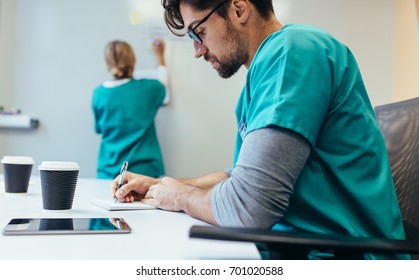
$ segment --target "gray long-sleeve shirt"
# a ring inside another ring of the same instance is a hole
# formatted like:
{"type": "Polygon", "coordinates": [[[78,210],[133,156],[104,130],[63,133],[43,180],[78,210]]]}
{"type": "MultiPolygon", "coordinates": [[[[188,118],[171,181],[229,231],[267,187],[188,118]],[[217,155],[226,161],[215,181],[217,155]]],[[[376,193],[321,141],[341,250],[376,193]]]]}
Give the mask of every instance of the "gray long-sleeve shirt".
{"type": "Polygon", "coordinates": [[[265,228],[269,228],[283,217],[293,191],[293,186],[311,151],[311,146],[305,138],[295,132],[277,127],[268,127],[251,132],[245,137],[236,166],[232,169],[230,177],[214,187],[211,198],[211,207],[217,223],[222,226],[231,226],[265,228]]]}

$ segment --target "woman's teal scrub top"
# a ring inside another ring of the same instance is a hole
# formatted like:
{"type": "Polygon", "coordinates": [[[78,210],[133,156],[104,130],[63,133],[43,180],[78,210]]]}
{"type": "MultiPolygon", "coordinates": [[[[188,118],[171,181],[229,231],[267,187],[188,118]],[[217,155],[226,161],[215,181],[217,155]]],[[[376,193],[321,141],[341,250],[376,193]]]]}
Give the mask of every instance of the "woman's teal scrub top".
{"type": "Polygon", "coordinates": [[[95,130],[102,135],[98,157],[97,178],[112,179],[119,175],[120,169],[123,161],[129,161],[128,171],[142,174],[147,176],[156,177],[164,175],[164,165],[155,127],[154,120],[158,110],[162,103],[165,96],[165,88],[159,81],[143,79],[139,80],[131,79],[128,83],[115,87],[105,87],[101,85],[94,90],[92,104],[95,122],[95,130]]]}

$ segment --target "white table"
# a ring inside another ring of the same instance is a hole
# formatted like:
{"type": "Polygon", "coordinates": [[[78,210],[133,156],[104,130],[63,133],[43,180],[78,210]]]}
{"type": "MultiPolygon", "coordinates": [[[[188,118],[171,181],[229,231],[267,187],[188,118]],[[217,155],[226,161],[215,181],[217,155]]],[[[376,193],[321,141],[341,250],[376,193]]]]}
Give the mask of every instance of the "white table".
{"type": "Polygon", "coordinates": [[[217,241],[194,239],[188,238],[189,230],[192,225],[205,225],[206,223],[192,218],[186,214],[159,210],[117,211],[107,211],[91,204],[91,200],[97,198],[110,198],[110,181],[106,180],[86,179],[79,179],[72,209],[66,212],[54,213],[43,210],[40,183],[39,177],[33,177],[27,194],[14,195],[0,192],[0,225],[1,231],[12,218],[72,218],[83,217],[87,218],[96,217],[123,217],[132,228],[131,234],[58,235],[34,236],[6,236],[0,233],[0,260],[30,260],[34,259],[43,260],[86,260],[90,259],[99,260],[134,260],[138,259],[149,260],[204,259],[261,259],[254,243],[245,243],[217,241]]]}

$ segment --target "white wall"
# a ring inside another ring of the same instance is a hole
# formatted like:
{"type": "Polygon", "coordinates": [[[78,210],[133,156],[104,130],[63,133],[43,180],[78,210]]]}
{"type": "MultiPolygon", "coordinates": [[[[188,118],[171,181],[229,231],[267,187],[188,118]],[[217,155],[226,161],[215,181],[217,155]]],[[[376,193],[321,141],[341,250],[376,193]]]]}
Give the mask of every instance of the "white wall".
{"type": "MultiPolygon", "coordinates": [[[[12,46],[9,42],[12,40],[13,36],[14,25],[15,5],[13,1],[5,1],[1,0],[0,3],[0,105],[10,104],[12,89],[12,84],[11,80],[13,76],[13,63],[12,56],[13,52],[12,50],[12,46]]],[[[5,132],[0,128],[0,156],[4,154],[6,142],[5,132]]]]}
{"type": "Polygon", "coordinates": [[[378,105],[390,102],[392,93],[393,57],[394,48],[395,16],[395,2],[401,0],[273,0],[276,5],[277,17],[285,23],[305,23],[319,26],[324,28],[340,40],[348,45],[356,57],[362,73],[371,100],[374,105],[378,105]]]}
{"type": "MultiPolygon", "coordinates": [[[[192,44],[188,38],[178,38],[168,33],[161,19],[162,8],[159,1],[153,0],[0,0],[0,83],[1,104],[19,108],[26,114],[32,115],[40,120],[40,127],[33,131],[20,131],[0,129],[0,155],[32,155],[38,163],[43,160],[68,160],[80,162],[82,177],[94,177],[100,136],[94,134],[90,104],[92,88],[108,78],[103,59],[103,49],[107,41],[118,38],[132,42],[137,52],[139,67],[144,69],[156,66],[149,44],[154,36],[161,35],[168,41],[167,60],[170,69],[173,100],[171,105],[160,110],[157,119],[157,126],[168,175],[177,176],[195,176],[231,166],[235,136],[235,103],[247,73],[244,68],[230,80],[221,79],[207,63],[193,58],[192,44]]],[[[391,98],[394,12],[394,0],[276,0],[275,5],[278,18],[284,23],[300,22],[324,27],[342,41],[348,44],[357,57],[373,104],[387,103],[391,98]]]]}

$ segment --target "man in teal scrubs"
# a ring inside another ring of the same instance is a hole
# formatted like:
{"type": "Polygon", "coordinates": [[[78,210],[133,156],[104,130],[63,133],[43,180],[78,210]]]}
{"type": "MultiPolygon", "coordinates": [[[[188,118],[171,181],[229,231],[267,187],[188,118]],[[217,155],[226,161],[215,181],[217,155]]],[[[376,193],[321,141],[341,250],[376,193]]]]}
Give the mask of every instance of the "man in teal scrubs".
{"type": "MultiPolygon", "coordinates": [[[[194,41],[195,57],[206,59],[222,78],[229,78],[244,64],[248,70],[246,81],[236,109],[238,129],[234,165],[231,170],[217,172],[199,178],[177,180],[166,177],[160,181],[132,173],[128,174],[126,183],[119,191],[115,191],[117,180],[112,184],[113,193],[120,201],[130,201],[143,196],[142,201],[166,210],[184,211],[192,216],[216,225],[248,227],[356,236],[405,239],[404,230],[388,160],[384,140],[381,134],[355,59],[346,46],[321,29],[304,25],[282,25],[275,17],[271,1],[232,0],[220,1],[168,1],[163,1],[166,22],[173,33],[187,28],[188,34],[194,41]]],[[[368,254],[364,258],[405,258],[406,256],[368,254]]]]}

